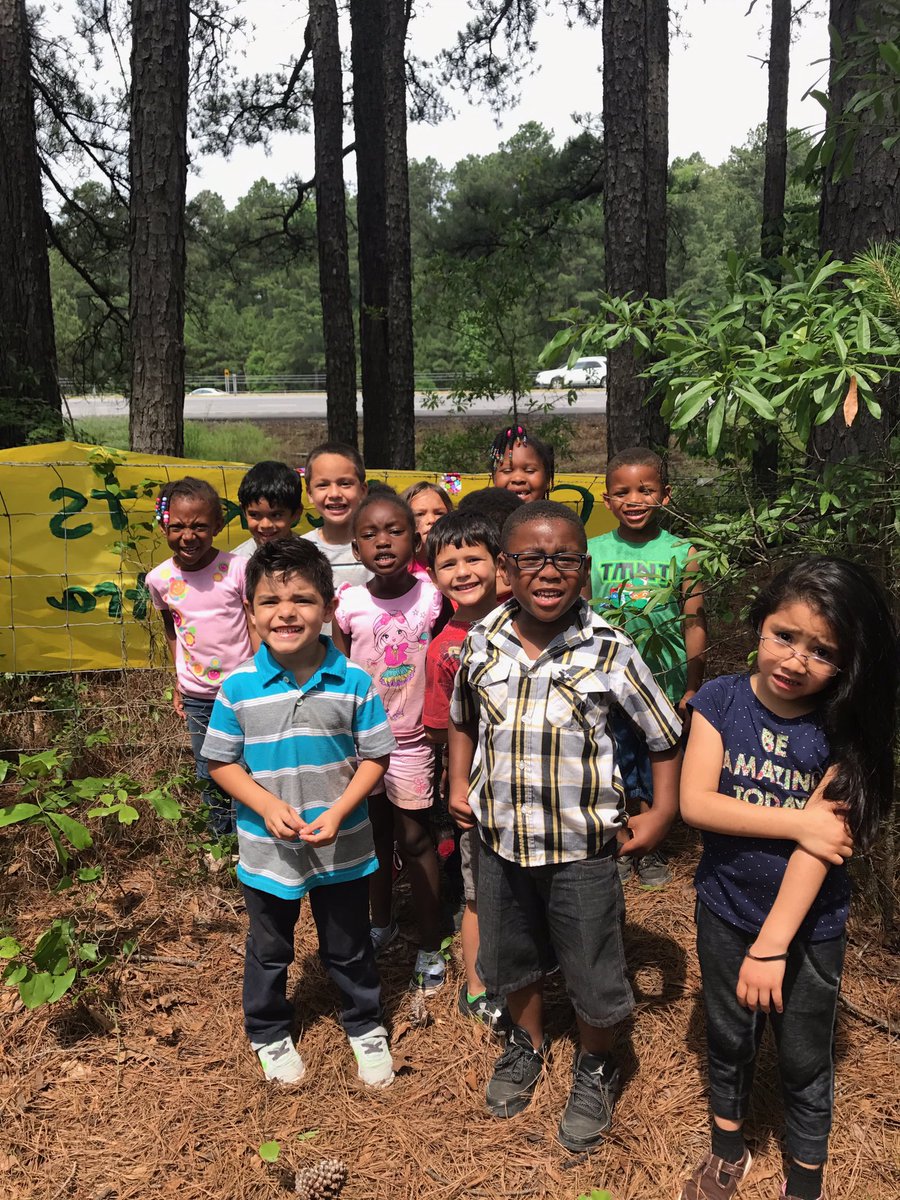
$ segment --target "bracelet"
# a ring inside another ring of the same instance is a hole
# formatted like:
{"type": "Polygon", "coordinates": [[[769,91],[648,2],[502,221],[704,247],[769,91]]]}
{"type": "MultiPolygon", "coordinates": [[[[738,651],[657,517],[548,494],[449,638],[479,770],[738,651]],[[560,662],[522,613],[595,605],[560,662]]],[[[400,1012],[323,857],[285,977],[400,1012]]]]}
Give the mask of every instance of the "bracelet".
{"type": "Polygon", "coordinates": [[[789,954],[787,953],[779,954],[768,956],[760,956],[753,954],[748,949],[745,953],[745,957],[749,958],[754,961],[761,962],[787,961],[789,954]]]}

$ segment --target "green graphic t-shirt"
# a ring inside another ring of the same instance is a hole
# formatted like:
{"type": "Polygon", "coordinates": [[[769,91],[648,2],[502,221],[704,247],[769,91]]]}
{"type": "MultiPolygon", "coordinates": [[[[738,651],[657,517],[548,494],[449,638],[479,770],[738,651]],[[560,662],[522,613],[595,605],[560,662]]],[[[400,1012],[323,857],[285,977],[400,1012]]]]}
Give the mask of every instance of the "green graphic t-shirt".
{"type": "Polygon", "coordinates": [[[588,552],[591,557],[591,587],[593,606],[610,624],[625,628],[673,705],[682,699],[687,685],[686,653],[682,617],[681,586],[690,549],[689,543],[661,529],[651,541],[637,545],[622,538],[617,530],[588,540],[588,552]]]}

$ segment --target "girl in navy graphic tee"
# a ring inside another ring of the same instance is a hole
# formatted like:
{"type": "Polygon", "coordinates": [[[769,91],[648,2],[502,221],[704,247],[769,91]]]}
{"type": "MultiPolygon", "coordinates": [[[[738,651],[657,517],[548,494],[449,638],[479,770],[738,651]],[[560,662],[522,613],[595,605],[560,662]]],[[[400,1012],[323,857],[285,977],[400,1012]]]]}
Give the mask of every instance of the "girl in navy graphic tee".
{"type": "Polygon", "coordinates": [[[898,680],[897,632],[881,590],[866,571],[841,558],[809,558],[780,573],[756,598],[749,617],[759,640],[754,672],[708,681],[692,699],[693,716],[682,776],[681,807],[684,820],[702,829],[704,849],[696,875],[698,948],[706,1009],[712,1133],[712,1148],[682,1187],[682,1200],[733,1196],[752,1165],[742,1134],[762,1023],[770,1013],[777,1044],[785,1111],[788,1175],[782,1195],[789,1200],[820,1200],[833,1103],[833,1036],[850,894],[845,862],[855,848],[867,849],[892,800],[895,709],[898,680]]]}

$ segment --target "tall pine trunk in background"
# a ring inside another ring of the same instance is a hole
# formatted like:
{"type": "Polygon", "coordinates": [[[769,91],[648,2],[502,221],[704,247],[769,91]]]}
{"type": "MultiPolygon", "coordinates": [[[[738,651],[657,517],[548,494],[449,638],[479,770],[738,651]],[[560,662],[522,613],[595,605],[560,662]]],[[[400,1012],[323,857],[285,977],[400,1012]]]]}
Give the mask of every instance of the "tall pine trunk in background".
{"type": "Polygon", "coordinates": [[[405,469],[414,468],[414,426],[408,188],[407,176],[404,53],[407,14],[403,0],[351,0],[351,54],[353,74],[355,143],[357,163],[357,221],[359,245],[360,303],[360,349],[362,374],[364,447],[367,465],[405,469]]]}
{"type": "MultiPolygon", "coordinates": [[[[668,4],[659,0],[605,0],[602,17],[603,45],[603,114],[605,157],[604,201],[606,276],[607,291],[616,296],[664,294],[665,194],[667,171],[667,94],[668,62],[668,4]]],[[[607,441],[609,455],[639,443],[665,448],[668,432],[656,403],[648,404],[649,384],[639,374],[642,368],[640,357],[630,345],[608,352],[607,441]]]]}
{"type": "Polygon", "coordinates": [[[130,406],[130,444],[133,450],[162,454],[183,455],[185,238],[185,197],[187,166],[187,123],[190,8],[187,0],[132,0],[130,195],[130,320],[132,375],[130,406]]]}
{"type": "Polygon", "coordinates": [[[356,446],[358,437],[355,339],[349,268],[349,258],[343,166],[343,83],[337,7],[334,0],[310,0],[309,14],[314,72],[313,109],[314,113],[316,212],[320,290],[326,365],[328,438],[356,446]]]}
{"type": "MultiPolygon", "coordinates": [[[[834,138],[835,149],[824,170],[819,229],[820,252],[848,261],[874,243],[900,240],[900,148],[889,105],[880,117],[874,105],[852,113],[846,111],[855,93],[874,90],[873,78],[881,83],[890,78],[877,46],[877,33],[884,27],[886,37],[892,36],[891,17],[879,0],[831,0],[829,20],[840,40],[841,57],[832,56],[829,84],[830,105],[825,136],[834,138]],[[839,67],[849,59],[853,67],[843,74],[839,67]]],[[[862,404],[850,429],[845,427],[840,410],[832,420],[814,430],[810,447],[817,458],[834,462],[858,454],[884,455],[887,438],[900,413],[900,389],[896,381],[888,381],[878,398],[882,405],[882,418],[876,421],[862,404]]]]}
{"type": "Polygon", "coordinates": [[[42,196],[30,71],[29,39],[24,0],[0,0],[0,264],[0,449],[33,441],[52,441],[62,437],[61,402],[57,374],[45,220],[42,196]]]}

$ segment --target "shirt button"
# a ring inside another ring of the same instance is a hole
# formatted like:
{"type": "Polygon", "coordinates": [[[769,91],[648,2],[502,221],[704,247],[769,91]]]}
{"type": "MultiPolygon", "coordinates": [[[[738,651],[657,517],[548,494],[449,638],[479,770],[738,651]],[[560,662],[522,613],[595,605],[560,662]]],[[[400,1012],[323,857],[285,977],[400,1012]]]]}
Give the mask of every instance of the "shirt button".
{"type": "Polygon", "coordinates": [[[518,769],[520,772],[524,772],[526,768],[526,762],[523,758],[518,761],[518,769]]]}

